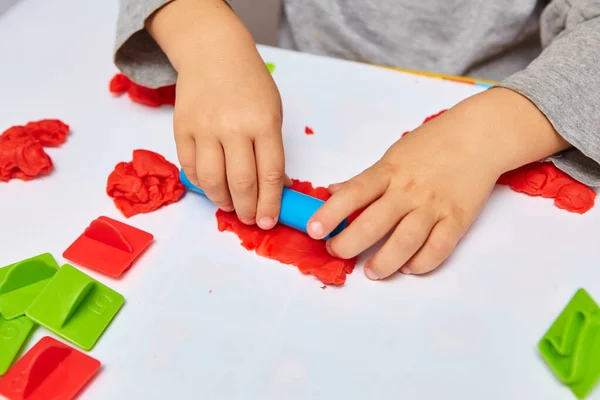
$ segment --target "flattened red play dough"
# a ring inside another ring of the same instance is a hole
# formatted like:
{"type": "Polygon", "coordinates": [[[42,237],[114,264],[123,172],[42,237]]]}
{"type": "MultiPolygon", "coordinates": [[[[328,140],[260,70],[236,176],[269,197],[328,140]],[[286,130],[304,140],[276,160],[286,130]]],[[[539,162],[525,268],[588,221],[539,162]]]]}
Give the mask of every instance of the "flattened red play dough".
{"type": "Polygon", "coordinates": [[[178,201],[184,193],[184,187],[179,178],[179,171],[176,166],[157,153],[147,150],[134,150],[132,162],[120,162],[109,176],[107,183],[107,194],[114,199],[114,203],[124,216],[129,217],[141,213],[148,213],[161,207],[178,201]]]}
{"type": "Polygon", "coordinates": [[[114,76],[110,82],[109,87],[110,92],[116,95],[120,95],[127,93],[131,100],[137,103],[150,107],[159,107],[163,105],[175,105],[176,90],[176,86],[172,85],[153,89],[141,86],[132,81],[123,74],[118,74],[114,76]]]}
{"type": "MultiPolygon", "coordinates": [[[[325,241],[312,239],[306,234],[280,224],[267,232],[255,226],[249,226],[240,222],[235,213],[228,213],[218,210],[216,214],[219,231],[228,231],[233,232],[241,239],[241,243],[246,249],[255,251],[258,255],[279,261],[284,264],[295,265],[304,274],[313,275],[324,284],[341,285],[345,283],[346,275],[351,273],[356,263],[356,258],[345,260],[333,257],[327,252],[325,241]]],[[[322,187],[313,188],[311,182],[301,182],[294,179],[292,189],[326,201],[330,196],[326,188],[322,187]]]]}
{"type": "Polygon", "coordinates": [[[42,121],[31,122],[24,126],[13,126],[0,135],[0,181],[8,181],[14,178],[25,180],[31,180],[38,176],[48,174],[53,166],[51,158],[44,151],[43,146],[57,146],[65,142],[70,127],[59,120],[40,120],[42,121]]]}

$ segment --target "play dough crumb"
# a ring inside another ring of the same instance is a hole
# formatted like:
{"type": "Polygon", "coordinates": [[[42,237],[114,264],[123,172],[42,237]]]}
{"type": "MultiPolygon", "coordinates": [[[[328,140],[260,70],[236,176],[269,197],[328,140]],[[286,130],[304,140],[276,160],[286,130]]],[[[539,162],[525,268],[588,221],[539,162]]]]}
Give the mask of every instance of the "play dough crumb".
{"type": "Polygon", "coordinates": [[[305,134],[309,135],[313,135],[314,133],[313,129],[311,127],[307,126],[305,128],[305,134]]]}

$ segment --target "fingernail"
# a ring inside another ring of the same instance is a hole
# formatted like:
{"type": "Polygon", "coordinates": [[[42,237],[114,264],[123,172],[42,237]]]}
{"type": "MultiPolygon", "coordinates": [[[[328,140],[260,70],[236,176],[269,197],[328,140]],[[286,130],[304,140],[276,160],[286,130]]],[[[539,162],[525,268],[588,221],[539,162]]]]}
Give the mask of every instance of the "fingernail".
{"type": "Polygon", "coordinates": [[[221,210],[225,212],[230,212],[234,211],[234,207],[232,206],[224,206],[220,207],[221,210]]]}
{"type": "Polygon", "coordinates": [[[247,225],[254,225],[255,223],[255,219],[241,218],[239,218],[241,222],[247,225]]]}
{"type": "Polygon", "coordinates": [[[266,230],[266,229],[270,229],[275,225],[275,221],[273,218],[269,217],[263,217],[259,219],[258,223],[259,227],[266,230]]]}
{"type": "Polygon", "coordinates": [[[370,267],[366,266],[365,265],[364,272],[365,274],[368,279],[373,280],[379,280],[379,277],[374,273],[370,267]]]}
{"type": "Polygon", "coordinates": [[[317,221],[314,221],[309,224],[309,228],[313,235],[320,238],[321,237],[322,237],[324,233],[324,229],[322,224],[321,223],[317,221]]]}
{"type": "Polygon", "coordinates": [[[412,274],[412,270],[408,267],[402,267],[400,270],[401,273],[406,275],[410,275],[412,274]]]}

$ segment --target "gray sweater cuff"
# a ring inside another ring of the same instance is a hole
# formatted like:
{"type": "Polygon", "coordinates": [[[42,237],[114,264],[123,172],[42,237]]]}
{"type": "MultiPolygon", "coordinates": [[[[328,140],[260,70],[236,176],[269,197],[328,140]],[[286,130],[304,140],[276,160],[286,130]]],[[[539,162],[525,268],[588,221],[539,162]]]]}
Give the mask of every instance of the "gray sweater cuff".
{"type": "Polygon", "coordinates": [[[140,85],[153,88],[175,84],[177,78],[177,74],[166,55],[150,35],[145,28],[145,21],[156,11],[173,0],[120,0],[120,6],[114,55],[114,62],[118,69],[132,80],[140,85]]]}
{"type": "Polygon", "coordinates": [[[542,42],[550,43],[540,56],[529,65],[527,69],[516,74],[501,82],[498,86],[511,89],[523,95],[533,102],[552,124],[556,130],[573,148],[555,155],[549,159],[559,168],[581,182],[594,187],[600,187],[600,111],[600,42],[600,9],[593,13],[587,12],[587,20],[585,10],[574,10],[570,3],[561,0],[555,2],[555,7],[546,9],[542,17],[547,26],[542,25],[542,42]]]}

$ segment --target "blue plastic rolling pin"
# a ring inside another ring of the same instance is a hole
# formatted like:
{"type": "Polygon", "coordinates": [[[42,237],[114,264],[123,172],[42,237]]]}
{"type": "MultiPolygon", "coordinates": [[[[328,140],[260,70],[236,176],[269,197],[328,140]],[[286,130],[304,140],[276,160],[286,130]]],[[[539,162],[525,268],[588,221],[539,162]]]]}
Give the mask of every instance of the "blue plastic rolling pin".
{"type": "MultiPolygon", "coordinates": [[[[287,226],[306,233],[307,225],[309,220],[314,214],[324,203],[324,201],[284,187],[282,195],[282,201],[279,219],[280,223],[287,226]]],[[[184,186],[191,191],[205,196],[204,191],[192,184],[188,179],[182,169],[180,172],[180,179],[184,186]]],[[[347,226],[347,218],[332,232],[323,239],[326,240],[340,233],[347,226]]]]}

